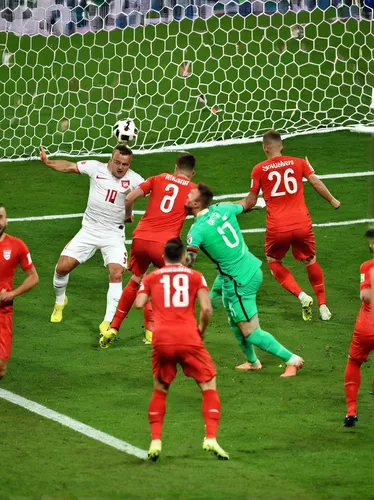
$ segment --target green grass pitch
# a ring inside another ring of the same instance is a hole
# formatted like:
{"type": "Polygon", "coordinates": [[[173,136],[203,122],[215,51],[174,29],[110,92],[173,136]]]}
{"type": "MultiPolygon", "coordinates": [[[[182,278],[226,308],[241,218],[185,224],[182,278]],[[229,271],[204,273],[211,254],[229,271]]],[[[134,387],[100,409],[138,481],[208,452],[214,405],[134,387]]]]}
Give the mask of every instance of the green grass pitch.
{"type": "MultiPolygon", "coordinates": [[[[340,428],[345,412],[343,375],[351,333],[359,306],[359,265],[370,256],[364,236],[365,223],[344,227],[316,228],[318,259],[325,272],[328,302],[334,317],[328,324],[319,321],[315,306],[313,322],[303,323],[298,301],[281,288],[264,265],[264,281],[258,297],[261,324],[283,343],[305,358],[305,366],[296,378],[283,380],[280,360],[261,352],[259,356],[264,366],[260,373],[237,373],[233,367],[244,360],[221,309],[214,315],[206,337],[206,344],[217,366],[219,391],[222,403],[222,416],[218,439],[231,456],[230,462],[221,462],[203,453],[201,444],[204,432],[199,391],[192,380],[178,376],[170,391],[164,427],[162,458],[156,464],[144,462],[2,400],[0,406],[1,498],[30,498],[249,499],[290,499],[372,498],[372,453],[374,413],[374,398],[369,393],[373,371],[373,359],[363,366],[359,406],[359,422],[355,429],[340,428]]],[[[151,348],[142,344],[142,314],[133,310],[123,325],[119,341],[107,351],[99,350],[97,328],[104,314],[107,278],[100,254],[71,274],[68,292],[70,301],[62,324],[48,323],[54,300],[52,278],[54,266],[63,247],[80,227],[80,219],[9,223],[8,232],[24,239],[30,248],[40,277],[38,288],[16,300],[14,316],[14,343],[7,375],[0,386],[144,449],[149,445],[147,406],[152,391],[151,348]]],[[[88,179],[82,176],[57,174],[38,162],[1,165],[1,201],[8,207],[8,218],[81,212],[86,207],[88,179]]],[[[372,171],[372,142],[371,137],[342,132],[289,139],[285,144],[285,153],[309,157],[318,174],[372,171]]],[[[196,150],[198,179],[211,185],[216,194],[246,192],[252,166],[263,158],[260,144],[196,150]]],[[[369,210],[372,187],[369,177],[330,179],[326,184],[342,202],[341,210],[335,211],[306,185],[306,197],[314,222],[341,221],[373,217],[369,210]]],[[[135,156],[132,167],[145,177],[173,168],[176,153],[135,156]]],[[[245,239],[251,250],[263,260],[263,233],[245,234],[245,239]]],[[[264,212],[240,216],[241,228],[264,227],[264,212]]],[[[307,292],[312,291],[302,267],[287,256],[286,262],[307,292]]],[[[216,274],[214,267],[203,255],[199,255],[196,268],[204,273],[211,284],[216,274]]],[[[184,236],[191,222],[187,221],[183,232],[184,236]]]]}

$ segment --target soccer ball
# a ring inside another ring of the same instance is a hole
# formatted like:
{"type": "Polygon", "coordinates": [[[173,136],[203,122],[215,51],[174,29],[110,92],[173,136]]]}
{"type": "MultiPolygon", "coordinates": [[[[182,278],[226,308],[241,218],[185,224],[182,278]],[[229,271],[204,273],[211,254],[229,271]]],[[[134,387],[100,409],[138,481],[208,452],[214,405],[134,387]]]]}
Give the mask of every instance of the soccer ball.
{"type": "Polygon", "coordinates": [[[134,140],[135,137],[137,137],[138,132],[133,119],[129,118],[125,120],[118,120],[114,126],[113,132],[113,136],[116,137],[117,141],[121,143],[122,142],[126,142],[134,140]]]}

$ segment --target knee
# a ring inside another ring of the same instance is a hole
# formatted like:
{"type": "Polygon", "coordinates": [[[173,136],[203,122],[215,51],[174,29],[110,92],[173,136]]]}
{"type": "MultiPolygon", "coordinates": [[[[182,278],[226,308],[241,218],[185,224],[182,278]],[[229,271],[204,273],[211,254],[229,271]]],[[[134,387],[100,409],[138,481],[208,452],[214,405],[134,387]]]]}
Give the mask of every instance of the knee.
{"type": "Polygon", "coordinates": [[[4,378],[6,374],[6,366],[0,364],[0,380],[4,378]]]}
{"type": "Polygon", "coordinates": [[[71,270],[69,266],[66,262],[62,261],[63,262],[58,262],[55,269],[56,273],[62,276],[65,276],[70,273],[71,270]]]}
{"type": "Polygon", "coordinates": [[[109,278],[111,283],[121,283],[124,270],[125,269],[121,266],[116,266],[109,271],[109,278]]]}
{"type": "Polygon", "coordinates": [[[306,266],[308,266],[314,264],[316,261],[316,256],[312,256],[312,257],[306,259],[302,259],[301,262],[306,266]]]}

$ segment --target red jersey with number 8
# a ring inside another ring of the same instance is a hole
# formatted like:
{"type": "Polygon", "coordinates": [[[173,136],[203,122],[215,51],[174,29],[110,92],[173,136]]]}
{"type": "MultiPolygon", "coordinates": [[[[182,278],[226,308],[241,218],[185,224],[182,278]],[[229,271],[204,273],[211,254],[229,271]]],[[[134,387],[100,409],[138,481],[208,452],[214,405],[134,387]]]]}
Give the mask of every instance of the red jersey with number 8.
{"type": "Polygon", "coordinates": [[[307,178],[315,172],[310,165],[303,159],[286,156],[279,156],[258,164],[253,168],[251,176],[251,186],[250,191],[257,194],[262,189],[267,211],[266,226],[269,231],[285,232],[290,230],[302,228],[311,224],[311,218],[306,205],[304,196],[303,177],[307,178]]]}
{"type": "Polygon", "coordinates": [[[166,173],[149,178],[138,186],[142,189],[145,195],[151,194],[149,200],[145,213],[133,233],[133,238],[164,243],[172,238],[179,237],[186,215],[185,206],[189,192],[197,186],[185,177],[166,173]]]}
{"type": "Polygon", "coordinates": [[[152,345],[188,345],[199,346],[203,344],[198,328],[195,312],[195,305],[198,289],[204,289],[208,291],[207,283],[203,275],[197,271],[193,270],[182,265],[167,265],[162,268],[152,272],[143,278],[138,293],[145,293],[152,298],[152,306],[154,313],[154,325],[152,345]]]}

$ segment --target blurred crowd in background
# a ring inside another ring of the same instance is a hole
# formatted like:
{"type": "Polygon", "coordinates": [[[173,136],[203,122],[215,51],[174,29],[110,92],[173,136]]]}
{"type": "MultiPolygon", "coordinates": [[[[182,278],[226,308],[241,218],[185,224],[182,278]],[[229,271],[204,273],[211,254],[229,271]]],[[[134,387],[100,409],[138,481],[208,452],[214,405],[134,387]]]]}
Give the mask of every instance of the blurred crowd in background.
{"type": "Polygon", "coordinates": [[[277,12],[286,13],[287,11],[312,10],[316,8],[325,9],[332,6],[337,8],[337,16],[342,19],[353,16],[362,19],[373,20],[374,0],[222,0],[218,1],[208,0],[0,0],[0,31],[10,31],[20,34],[69,35],[77,32],[84,33],[88,31],[96,32],[102,29],[124,28],[128,26],[134,27],[151,23],[155,24],[160,22],[167,23],[185,18],[195,19],[200,17],[206,19],[212,16],[231,15],[239,14],[243,16],[258,15],[262,13],[271,14],[277,12]]]}

